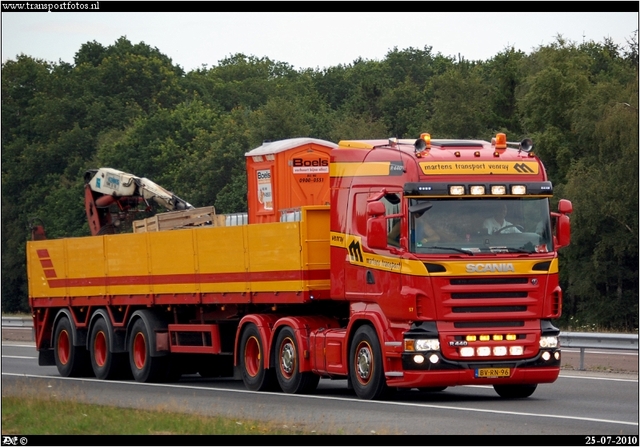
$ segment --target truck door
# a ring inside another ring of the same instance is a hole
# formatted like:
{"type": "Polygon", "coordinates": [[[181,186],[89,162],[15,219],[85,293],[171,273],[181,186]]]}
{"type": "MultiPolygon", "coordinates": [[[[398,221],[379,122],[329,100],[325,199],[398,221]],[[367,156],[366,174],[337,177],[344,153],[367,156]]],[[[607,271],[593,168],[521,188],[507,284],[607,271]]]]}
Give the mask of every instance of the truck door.
{"type": "MultiPolygon", "coordinates": [[[[400,257],[396,254],[391,254],[392,250],[400,246],[401,237],[405,237],[404,220],[399,217],[386,219],[387,230],[390,245],[385,249],[370,249],[367,244],[366,233],[366,224],[367,218],[366,207],[370,192],[356,193],[352,202],[354,207],[350,215],[350,221],[347,226],[347,235],[348,261],[345,265],[345,294],[347,298],[353,300],[378,301],[390,291],[399,290],[400,284],[400,257]]],[[[401,213],[401,192],[387,194],[379,200],[385,204],[387,216],[401,213]]]]}

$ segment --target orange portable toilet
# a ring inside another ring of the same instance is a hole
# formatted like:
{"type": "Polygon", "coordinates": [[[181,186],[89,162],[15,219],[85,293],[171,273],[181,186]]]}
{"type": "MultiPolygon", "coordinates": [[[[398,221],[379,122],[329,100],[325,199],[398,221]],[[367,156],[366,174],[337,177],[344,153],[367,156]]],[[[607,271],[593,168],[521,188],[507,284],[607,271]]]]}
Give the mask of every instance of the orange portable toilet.
{"type": "Polygon", "coordinates": [[[338,147],[336,143],[312,138],[294,138],[272,142],[268,142],[246,153],[248,196],[248,223],[256,223],[277,222],[281,220],[281,214],[292,208],[308,205],[322,205],[329,204],[330,197],[329,180],[329,166],[331,150],[338,147]]]}

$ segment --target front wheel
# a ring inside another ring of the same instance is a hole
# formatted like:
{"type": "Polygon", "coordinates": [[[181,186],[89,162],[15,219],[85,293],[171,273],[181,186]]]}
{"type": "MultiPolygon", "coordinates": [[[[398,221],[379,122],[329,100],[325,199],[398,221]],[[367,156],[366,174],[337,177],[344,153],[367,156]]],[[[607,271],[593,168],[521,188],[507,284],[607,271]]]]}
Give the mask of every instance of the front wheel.
{"type": "Polygon", "coordinates": [[[357,396],[363,399],[372,400],[381,398],[387,390],[386,380],[384,374],[382,358],[380,345],[374,329],[370,326],[362,326],[355,333],[351,346],[349,360],[349,373],[354,390],[357,396]]]}
{"type": "Polygon", "coordinates": [[[240,351],[239,356],[242,378],[246,388],[252,391],[264,391],[274,389],[275,378],[273,369],[266,368],[264,362],[265,347],[258,329],[254,324],[249,324],[243,332],[240,343],[240,351]]]}
{"type": "Polygon", "coordinates": [[[315,390],[319,382],[320,377],[312,372],[299,372],[299,351],[294,332],[290,327],[286,327],[278,334],[276,345],[278,366],[276,369],[276,374],[278,382],[282,390],[286,393],[298,394],[309,393],[315,390]]]}
{"type": "Polygon", "coordinates": [[[537,384],[523,384],[521,385],[493,385],[494,389],[500,397],[509,399],[526,398],[532,395],[537,388],[537,384]]]}

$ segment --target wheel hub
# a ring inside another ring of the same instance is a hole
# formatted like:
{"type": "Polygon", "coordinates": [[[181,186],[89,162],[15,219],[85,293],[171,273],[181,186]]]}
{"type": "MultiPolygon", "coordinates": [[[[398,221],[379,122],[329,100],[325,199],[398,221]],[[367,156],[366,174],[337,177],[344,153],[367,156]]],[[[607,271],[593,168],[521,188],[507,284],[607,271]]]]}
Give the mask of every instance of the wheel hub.
{"type": "Polygon", "coordinates": [[[289,375],[293,373],[295,361],[295,351],[293,346],[289,340],[282,346],[281,353],[281,365],[283,372],[289,375]]]}
{"type": "Polygon", "coordinates": [[[357,371],[358,375],[363,381],[367,381],[369,379],[371,372],[372,360],[370,351],[367,347],[363,347],[358,350],[357,359],[357,371]]]}

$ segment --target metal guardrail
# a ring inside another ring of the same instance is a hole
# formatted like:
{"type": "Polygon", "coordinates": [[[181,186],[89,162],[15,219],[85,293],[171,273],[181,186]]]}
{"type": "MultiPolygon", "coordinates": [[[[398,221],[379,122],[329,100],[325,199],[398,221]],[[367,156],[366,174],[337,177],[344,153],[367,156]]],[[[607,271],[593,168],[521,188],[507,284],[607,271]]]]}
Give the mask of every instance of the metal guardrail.
{"type": "Polygon", "coordinates": [[[26,317],[5,317],[3,316],[1,320],[2,327],[33,327],[33,319],[26,317]]]}
{"type": "Polygon", "coordinates": [[[23,337],[27,337],[26,333],[29,332],[30,336],[29,341],[35,341],[35,331],[33,325],[33,320],[29,317],[13,317],[3,316],[1,321],[2,325],[2,329],[11,329],[21,334],[20,337],[21,340],[27,340],[23,337]]]}
{"type": "Polygon", "coordinates": [[[584,371],[584,357],[586,349],[602,349],[625,350],[638,350],[638,334],[596,333],[568,332],[560,332],[560,346],[563,348],[580,348],[580,363],[579,370],[584,371]]]}
{"type": "MultiPolygon", "coordinates": [[[[580,365],[579,370],[584,370],[584,357],[586,349],[601,349],[624,350],[638,350],[638,334],[593,333],[575,332],[560,332],[560,345],[564,348],[576,348],[580,349],[580,365]]],[[[17,328],[33,328],[33,322],[31,318],[26,317],[6,317],[2,316],[2,327],[17,328]]]]}

